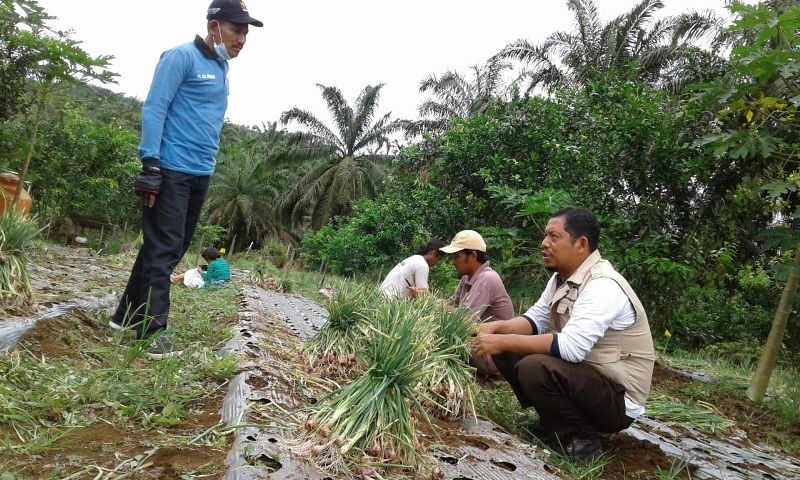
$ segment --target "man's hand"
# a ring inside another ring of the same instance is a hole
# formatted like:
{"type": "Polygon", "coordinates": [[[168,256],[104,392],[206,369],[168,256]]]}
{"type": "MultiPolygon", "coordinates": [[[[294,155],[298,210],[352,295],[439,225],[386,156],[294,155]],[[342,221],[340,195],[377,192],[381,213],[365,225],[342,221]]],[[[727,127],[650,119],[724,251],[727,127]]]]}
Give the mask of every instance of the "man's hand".
{"type": "Polygon", "coordinates": [[[495,334],[502,323],[502,321],[492,321],[479,324],[477,327],[479,334],[495,334]]]}
{"type": "Polygon", "coordinates": [[[504,335],[489,334],[482,331],[479,326],[478,334],[472,341],[474,356],[481,357],[494,355],[498,355],[505,352],[502,343],[504,339],[504,335]]]}
{"type": "Polygon", "coordinates": [[[429,290],[425,288],[422,288],[407,286],[407,290],[409,294],[410,298],[415,299],[422,296],[429,294],[429,290]]]}
{"type": "Polygon", "coordinates": [[[135,182],[133,188],[136,195],[139,196],[145,206],[151,208],[155,205],[157,196],[161,189],[162,177],[158,161],[153,159],[142,159],[142,170],[135,182]]]}

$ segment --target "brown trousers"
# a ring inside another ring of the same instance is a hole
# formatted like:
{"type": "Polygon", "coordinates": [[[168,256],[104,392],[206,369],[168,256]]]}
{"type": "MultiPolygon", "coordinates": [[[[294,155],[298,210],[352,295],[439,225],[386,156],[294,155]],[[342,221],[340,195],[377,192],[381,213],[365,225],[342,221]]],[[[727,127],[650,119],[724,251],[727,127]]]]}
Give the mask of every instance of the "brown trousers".
{"type": "Polygon", "coordinates": [[[593,432],[617,432],[629,427],[634,420],[627,416],[624,397],[625,388],[606,378],[590,365],[583,363],[571,363],[545,354],[535,354],[524,356],[509,354],[492,356],[496,366],[510,385],[523,408],[533,406],[540,418],[540,424],[549,436],[560,439],[567,439],[593,432]]]}

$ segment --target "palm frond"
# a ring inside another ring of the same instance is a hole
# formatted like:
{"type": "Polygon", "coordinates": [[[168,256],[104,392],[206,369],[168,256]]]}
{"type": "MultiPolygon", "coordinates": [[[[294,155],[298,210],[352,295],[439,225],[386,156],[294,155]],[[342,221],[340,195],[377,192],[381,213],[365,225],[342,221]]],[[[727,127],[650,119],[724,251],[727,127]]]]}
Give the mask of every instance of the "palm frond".
{"type": "Polygon", "coordinates": [[[375,86],[367,86],[360,94],[356,101],[354,110],[355,114],[352,124],[348,131],[347,145],[350,148],[349,153],[354,155],[357,148],[354,147],[372,122],[380,96],[380,92],[384,84],[379,84],[375,86]]]}
{"type": "Polygon", "coordinates": [[[391,114],[387,113],[380,119],[372,124],[366,132],[363,132],[358,142],[353,147],[353,154],[354,154],[372,146],[374,146],[379,149],[389,145],[389,135],[400,130],[402,126],[400,122],[391,120],[391,114]]]}
{"type": "Polygon", "coordinates": [[[296,224],[300,224],[303,218],[313,207],[316,202],[315,197],[319,196],[326,188],[328,181],[328,172],[335,164],[335,159],[324,162],[320,162],[298,180],[286,195],[281,203],[281,210],[285,213],[289,213],[292,223],[296,224]]]}
{"type": "Polygon", "coordinates": [[[338,132],[337,140],[341,143],[344,151],[346,151],[347,141],[347,137],[345,133],[352,122],[352,110],[344,98],[341,91],[337,87],[333,87],[317,84],[317,86],[322,91],[322,96],[326,103],[334,125],[338,132]]]}
{"type": "Polygon", "coordinates": [[[537,45],[533,44],[528,40],[523,39],[519,39],[507,45],[492,58],[515,60],[521,62],[528,62],[533,57],[538,57],[539,53],[537,49],[537,45]]]}
{"type": "Polygon", "coordinates": [[[351,109],[338,88],[318,85],[332,115],[336,133],[310,113],[296,108],[282,113],[281,122],[295,121],[308,129],[299,136],[304,142],[291,153],[298,158],[305,153],[307,159],[314,159],[314,165],[290,188],[278,211],[294,225],[300,225],[310,217],[312,228],[319,228],[333,216],[347,211],[352,200],[367,195],[374,195],[376,185],[383,179],[384,173],[370,169],[361,171],[350,164],[367,151],[371,153],[385,147],[388,153],[390,134],[405,128],[413,128],[409,122],[391,119],[391,113],[374,120],[383,84],[364,87],[351,109]]]}
{"type": "Polygon", "coordinates": [[[599,19],[597,8],[593,0],[567,0],[567,7],[575,13],[575,19],[581,41],[584,45],[589,46],[596,45],[600,36],[602,25],[599,19]]]}
{"type": "Polygon", "coordinates": [[[308,131],[306,135],[315,141],[336,148],[340,153],[345,153],[345,146],[341,139],[334,133],[321,121],[309,111],[295,107],[282,113],[280,120],[283,124],[287,124],[293,121],[306,128],[308,131]]]}
{"type": "Polygon", "coordinates": [[[725,35],[726,31],[726,21],[710,9],[699,12],[694,11],[680,14],[674,17],[673,22],[673,45],[685,41],[695,41],[708,38],[715,39],[725,35]]]}

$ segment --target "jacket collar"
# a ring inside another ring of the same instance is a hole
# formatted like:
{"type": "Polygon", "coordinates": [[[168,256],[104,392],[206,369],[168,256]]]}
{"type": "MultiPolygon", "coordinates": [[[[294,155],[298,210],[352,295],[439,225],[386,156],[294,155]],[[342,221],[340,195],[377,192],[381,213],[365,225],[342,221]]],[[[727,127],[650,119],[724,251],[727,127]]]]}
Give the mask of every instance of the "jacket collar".
{"type": "Polygon", "coordinates": [[[210,48],[202,37],[197,34],[194,40],[194,44],[204,55],[210,59],[215,60],[219,59],[215,52],[210,48]]]}
{"type": "MultiPolygon", "coordinates": [[[[578,268],[566,281],[574,285],[579,285],[583,283],[587,277],[591,269],[602,259],[598,248],[589,255],[581,264],[578,268]]],[[[559,284],[561,279],[559,274],[559,284]]]]}

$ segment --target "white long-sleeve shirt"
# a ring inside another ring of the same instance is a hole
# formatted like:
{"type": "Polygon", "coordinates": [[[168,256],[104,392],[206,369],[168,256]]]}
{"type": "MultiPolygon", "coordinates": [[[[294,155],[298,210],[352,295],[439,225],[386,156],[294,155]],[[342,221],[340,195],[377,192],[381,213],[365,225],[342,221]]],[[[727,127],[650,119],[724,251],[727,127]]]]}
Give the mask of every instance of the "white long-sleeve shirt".
{"type": "MultiPolygon", "coordinates": [[[[561,332],[552,332],[550,325],[550,307],[547,300],[557,287],[558,275],[552,275],[544,291],[536,303],[522,315],[535,327],[536,333],[559,333],[555,338],[560,356],[563,360],[575,363],[582,362],[597,342],[608,329],[623,330],[634,323],[636,316],[635,310],[622,288],[612,278],[598,278],[587,284],[575,301],[569,320],[561,332]]],[[[626,396],[626,412],[629,417],[635,418],[644,412],[644,407],[634,403],[626,396]]]]}

